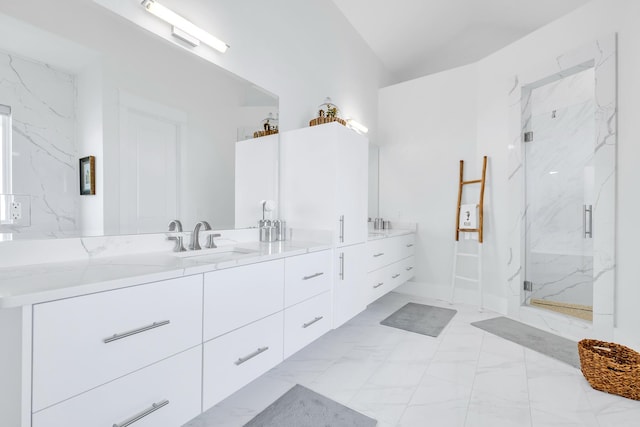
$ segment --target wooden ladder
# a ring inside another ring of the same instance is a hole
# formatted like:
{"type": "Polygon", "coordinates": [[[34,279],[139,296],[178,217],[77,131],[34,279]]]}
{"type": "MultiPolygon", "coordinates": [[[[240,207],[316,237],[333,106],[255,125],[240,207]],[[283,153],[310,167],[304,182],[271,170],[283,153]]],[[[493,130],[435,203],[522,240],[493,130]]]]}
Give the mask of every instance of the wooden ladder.
{"type": "Polygon", "coordinates": [[[486,178],[487,160],[487,156],[483,156],[483,162],[482,175],[480,179],[464,181],[464,161],[460,159],[460,165],[458,194],[456,216],[456,226],[454,252],[453,269],[451,286],[450,303],[453,303],[455,294],[455,285],[457,279],[478,283],[478,306],[481,311],[483,307],[482,276],[482,260],[483,226],[484,214],[483,210],[484,204],[484,197],[486,178]],[[477,228],[461,228],[460,223],[461,205],[464,185],[480,184],[480,192],[478,206],[478,213],[477,228]],[[478,274],[477,278],[473,278],[461,275],[457,275],[457,262],[458,256],[477,258],[477,268],[478,274]],[[477,253],[459,253],[458,246],[461,232],[470,233],[478,233],[478,249],[477,253]]]}

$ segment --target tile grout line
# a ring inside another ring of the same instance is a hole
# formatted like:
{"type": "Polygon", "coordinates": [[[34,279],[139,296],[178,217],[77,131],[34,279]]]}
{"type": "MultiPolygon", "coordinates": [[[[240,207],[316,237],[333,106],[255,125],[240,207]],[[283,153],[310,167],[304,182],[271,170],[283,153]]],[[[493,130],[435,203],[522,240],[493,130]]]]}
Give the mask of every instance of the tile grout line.
{"type": "MultiPolygon", "coordinates": [[[[478,356],[476,360],[474,376],[473,381],[471,385],[470,394],[468,400],[463,427],[467,425],[470,407],[478,372],[478,368],[479,360],[481,356],[487,332],[482,333],[482,339],[480,345],[480,350],[478,356]]],[[[468,323],[471,325],[471,322],[468,323]]]]}

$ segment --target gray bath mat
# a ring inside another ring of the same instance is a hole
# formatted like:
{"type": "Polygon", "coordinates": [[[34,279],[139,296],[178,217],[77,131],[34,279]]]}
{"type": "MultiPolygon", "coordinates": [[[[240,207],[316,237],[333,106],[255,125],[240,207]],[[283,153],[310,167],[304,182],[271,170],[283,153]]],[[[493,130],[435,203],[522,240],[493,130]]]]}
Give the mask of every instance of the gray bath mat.
{"type": "Polygon", "coordinates": [[[310,390],[300,385],[296,385],[279,398],[245,425],[244,427],[372,427],[377,426],[377,421],[310,390]]]}
{"type": "Polygon", "coordinates": [[[566,363],[579,369],[580,365],[576,342],[553,334],[504,317],[497,317],[490,319],[471,323],[472,325],[498,336],[558,360],[566,363]]]}
{"type": "Polygon", "coordinates": [[[380,324],[434,337],[437,337],[458,311],[455,310],[414,303],[407,303],[407,304],[379,323],[380,324]]]}

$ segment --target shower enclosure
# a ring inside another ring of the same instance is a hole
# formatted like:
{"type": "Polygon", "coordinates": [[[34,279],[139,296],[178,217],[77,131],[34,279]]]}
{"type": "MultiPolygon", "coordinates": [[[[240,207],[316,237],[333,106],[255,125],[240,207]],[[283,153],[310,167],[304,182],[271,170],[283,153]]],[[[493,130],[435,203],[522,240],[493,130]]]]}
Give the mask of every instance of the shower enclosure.
{"type": "Polygon", "coordinates": [[[525,128],[524,142],[525,196],[525,246],[524,251],[525,271],[525,303],[591,321],[593,302],[593,235],[599,231],[594,228],[594,189],[595,116],[596,112],[594,68],[587,68],[549,82],[543,82],[531,89],[529,102],[522,120],[529,123],[525,128]]]}

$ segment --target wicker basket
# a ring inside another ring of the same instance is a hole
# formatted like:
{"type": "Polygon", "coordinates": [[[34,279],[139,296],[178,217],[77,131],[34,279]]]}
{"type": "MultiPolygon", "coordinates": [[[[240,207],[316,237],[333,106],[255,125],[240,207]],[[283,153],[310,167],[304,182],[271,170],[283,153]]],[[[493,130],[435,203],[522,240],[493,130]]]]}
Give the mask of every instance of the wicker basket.
{"type": "Polygon", "coordinates": [[[578,344],[578,348],[582,373],[589,383],[594,389],[636,400],[640,400],[640,354],[629,348],[618,344],[590,339],[583,339],[578,344]]]}
{"type": "Polygon", "coordinates": [[[278,134],[278,130],[276,129],[272,130],[262,131],[258,131],[254,132],[253,137],[254,138],[258,138],[270,135],[278,134]]]}

